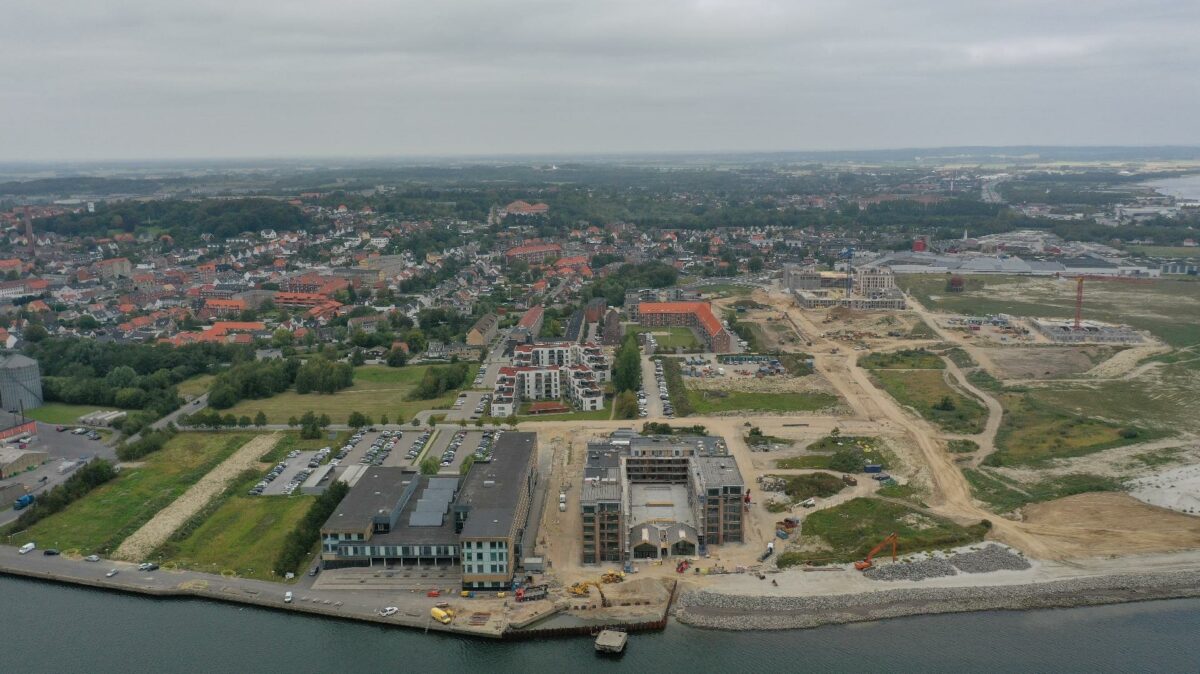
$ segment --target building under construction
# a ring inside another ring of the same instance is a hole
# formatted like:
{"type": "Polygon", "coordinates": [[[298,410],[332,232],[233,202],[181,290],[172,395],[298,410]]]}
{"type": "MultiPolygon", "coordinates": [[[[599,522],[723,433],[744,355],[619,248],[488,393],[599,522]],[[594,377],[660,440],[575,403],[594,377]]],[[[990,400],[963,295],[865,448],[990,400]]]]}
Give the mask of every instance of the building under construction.
{"type": "Polygon", "coordinates": [[[583,525],[582,563],[592,564],[704,554],[708,546],[744,541],[743,505],[745,489],[743,479],[722,438],[711,436],[642,436],[630,429],[622,429],[603,439],[589,442],[580,499],[583,525]]]}
{"type": "Polygon", "coordinates": [[[799,306],[808,309],[839,307],[860,310],[896,310],[906,308],[906,302],[903,294],[896,285],[893,271],[887,267],[857,269],[852,272],[826,272],[800,268],[785,270],[784,281],[793,294],[799,306]]]}
{"type": "Polygon", "coordinates": [[[1067,320],[1043,319],[1031,319],[1032,326],[1041,334],[1056,343],[1066,344],[1083,343],[1118,344],[1136,344],[1144,341],[1144,336],[1131,327],[1123,325],[1112,325],[1083,319],[1077,323],[1067,320]]]}

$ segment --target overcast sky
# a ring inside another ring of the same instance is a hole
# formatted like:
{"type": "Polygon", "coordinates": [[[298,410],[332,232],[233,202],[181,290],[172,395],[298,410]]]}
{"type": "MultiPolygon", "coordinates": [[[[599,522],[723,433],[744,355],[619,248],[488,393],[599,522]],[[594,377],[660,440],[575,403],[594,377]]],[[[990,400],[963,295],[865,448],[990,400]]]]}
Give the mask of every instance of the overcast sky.
{"type": "Polygon", "coordinates": [[[356,156],[887,148],[977,144],[1200,144],[1200,0],[396,0],[0,0],[0,160],[225,157],[356,156]]]}

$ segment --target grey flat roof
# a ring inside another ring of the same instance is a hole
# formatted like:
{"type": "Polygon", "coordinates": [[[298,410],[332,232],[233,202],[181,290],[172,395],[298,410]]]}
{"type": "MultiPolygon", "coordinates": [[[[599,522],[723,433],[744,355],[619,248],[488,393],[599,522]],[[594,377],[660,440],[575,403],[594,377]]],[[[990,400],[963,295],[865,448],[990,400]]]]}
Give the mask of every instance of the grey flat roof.
{"type": "Polygon", "coordinates": [[[324,525],[325,528],[343,530],[347,529],[360,530],[370,527],[373,518],[378,515],[390,513],[401,497],[406,484],[412,480],[420,478],[418,474],[399,467],[371,467],[363,474],[324,525]]]}
{"type": "Polygon", "coordinates": [[[725,486],[743,486],[744,482],[736,463],[732,457],[696,457],[695,462],[705,488],[715,488],[725,486]]]}
{"type": "Polygon", "coordinates": [[[461,535],[466,538],[493,538],[507,536],[512,528],[512,522],[524,482],[532,466],[536,443],[536,433],[503,432],[494,445],[491,461],[474,463],[464,481],[457,505],[470,508],[461,535]]]}
{"type": "Polygon", "coordinates": [[[457,539],[453,518],[449,513],[449,501],[442,507],[429,509],[429,505],[439,503],[443,495],[447,494],[443,484],[436,483],[448,479],[457,483],[457,478],[434,478],[425,476],[418,478],[422,481],[401,512],[394,527],[389,532],[373,534],[370,542],[374,545],[457,545],[457,539]],[[423,501],[426,509],[420,509],[423,501]]]}

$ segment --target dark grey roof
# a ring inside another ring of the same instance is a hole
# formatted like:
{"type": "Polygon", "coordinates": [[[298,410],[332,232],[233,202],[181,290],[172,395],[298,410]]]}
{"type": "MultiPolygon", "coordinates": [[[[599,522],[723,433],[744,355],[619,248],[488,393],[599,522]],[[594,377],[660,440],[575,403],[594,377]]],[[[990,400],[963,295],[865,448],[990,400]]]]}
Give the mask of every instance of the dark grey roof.
{"type": "Polygon", "coordinates": [[[420,476],[399,467],[372,467],[365,472],[326,522],[323,528],[345,530],[362,530],[368,528],[375,517],[391,512],[402,497],[406,485],[420,476]]]}
{"type": "Polygon", "coordinates": [[[37,361],[18,353],[4,353],[0,355],[0,368],[21,368],[38,365],[37,361]]]}
{"type": "Polygon", "coordinates": [[[733,457],[696,457],[694,461],[702,482],[703,488],[708,489],[729,486],[743,486],[744,482],[736,463],[733,457]]]}
{"type": "Polygon", "coordinates": [[[490,461],[474,463],[465,479],[456,507],[469,510],[461,534],[465,538],[493,538],[507,536],[512,528],[514,514],[525,482],[533,465],[536,448],[536,434],[524,432],[503,432],[496,441],[490,461]]]}

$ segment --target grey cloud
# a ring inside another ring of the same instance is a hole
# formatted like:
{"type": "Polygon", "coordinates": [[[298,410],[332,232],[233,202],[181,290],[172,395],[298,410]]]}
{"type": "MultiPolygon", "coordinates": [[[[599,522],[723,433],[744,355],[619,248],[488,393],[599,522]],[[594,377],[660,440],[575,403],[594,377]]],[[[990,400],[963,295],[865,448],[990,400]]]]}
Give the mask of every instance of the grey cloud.
{"type": "Polygon", "coordinates": [[[292,0],[9,1],[0,6],[0,159],[215,156],[366,155],[753,149],[764,150],[1033,143],[1075,144],[1200,143],[1200,96],[1192,80],[1200,59],[1200,4],[1190,0],[986,0],[967,2],[944,0],[619,0],[587,3],[570,0],[292,0]]]}

